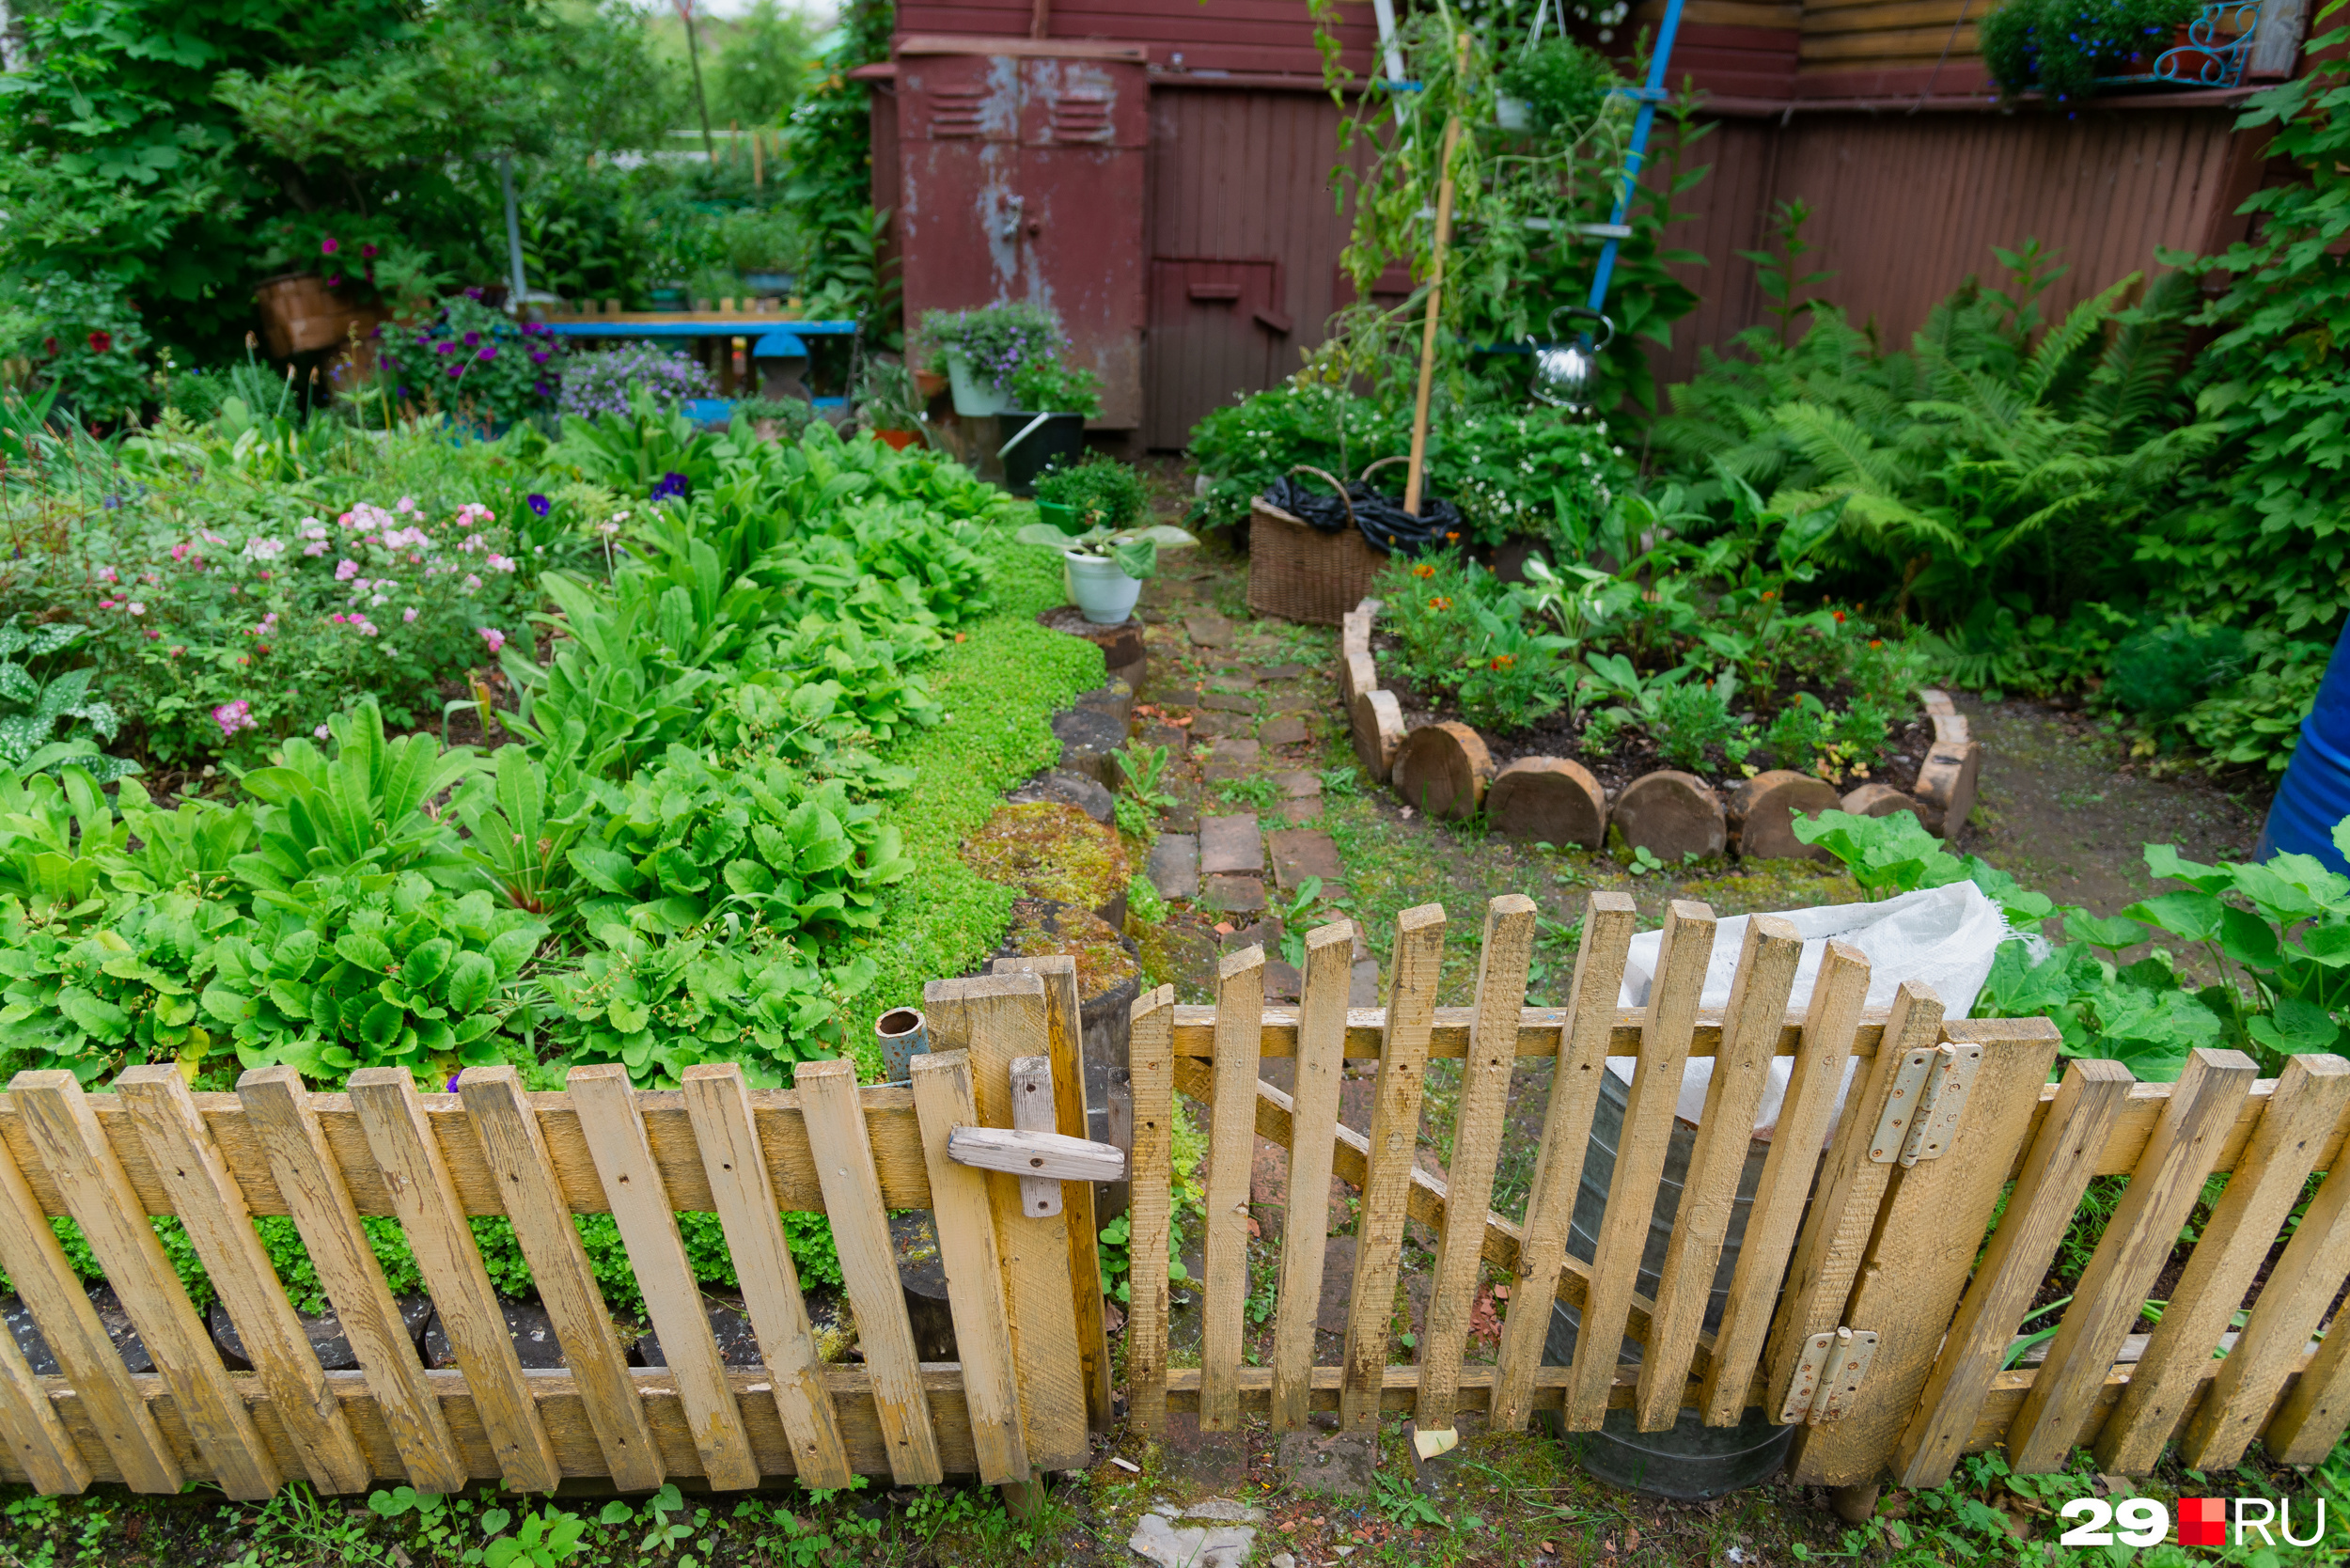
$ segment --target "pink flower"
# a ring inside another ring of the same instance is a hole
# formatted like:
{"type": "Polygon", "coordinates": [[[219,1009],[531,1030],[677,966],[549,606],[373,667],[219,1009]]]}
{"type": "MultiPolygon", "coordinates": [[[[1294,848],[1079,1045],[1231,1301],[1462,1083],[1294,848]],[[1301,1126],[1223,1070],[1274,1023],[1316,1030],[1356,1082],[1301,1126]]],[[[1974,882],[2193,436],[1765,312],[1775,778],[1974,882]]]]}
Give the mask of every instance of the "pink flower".
{"type": "Polygon", "coordinates": [[[328,550],[327,542],[322,540],[311,541],[306,545],[303,552],[304,556],[313,557],[322,555],[328,550]]]}
{"type": "Polygon", "coordinates": [[[345,558],[338,562],[335,574],[337,581],[348,582],[357,575],[360,570],[359,564],[352,559],[345,558]]]}
{"type": "Polygon", "coordinates": [[[417,503],[414,495],[402,495],[395,505],[393,510],[401,513],[415,513],[417,509],[417,503]]]}
{"type": "Polygon", "coordinates": [[[321,240],[321,254],[329,256],[337,254],[339,249],[339,241],[331,235],[321,240]]]}
{"type": "Polygon", "coordinates": [[[329,726],[322,723],[314,728],[313,734],[317,741],[323,742],[330,738],[331,732],[329,726]]]}
{"type": "Polygon", "coordinates": [[[188,542],[182,541],[171,547],[169,554],[173,561],[180,562],[184,560],[191,547],[188,542]]]}
{"type": "Polygon", "coordinates": [[[464,591],[469,594],[478,591],[482,585],[482,580],[477,575],[468,574],[463,580],[462,587],[464,591]]]}
{"type": "Polygon", "coordinates": [[[134,617],[144,616],[147,606],[143,603],[133,601],[125,605],[129,613],[134,617]]]}
{"type": "Polygon", "coordinates": [[[100,579],[109,584],[115,584],[119,581],[116,569],[110,566],[101,567],[97,574],[100,579]]]}
{"type": "Polygon", "coordinates": [[[501,651],[507,639],[503,632],[496,628],[485,627],[479,629],[481,635],[493,654],[501,651]]]}
{"type": "Polygon", "coordinates": [[[98,608],[108,610],[117,609],[121,602],[109,598],[100,600],[98,608]]]}
{"type": "Polygon", "coordinates": [[[487,564],[492,570],[501,572],[509,573],[516,570],[516,562],[510,557],[494,553],[487,557],[487,564]]]}
{"type": "Polygon", "coordinates": [[[230,739],[243,730],[257,728],[257,722],[251,715],[249,703],[244,699],[236,699],[212,709],[212,716],[221,729],[224,740],[230,739]]]}
{"type": "MultiPolygon", "coordinates": [[[[150,628],[144,630],[143,635],[149,640],[160,640],[161,635],[160,631],[150,628]]],[[[176,653],[184,650],[176,649],[172,651],[176,653]]]]}
{"type": "Polygon", "coordinates": [[[402,615],[403,623],[413,623],[418,617],[419,611],[412,606],[403,610],[402,615]]]}

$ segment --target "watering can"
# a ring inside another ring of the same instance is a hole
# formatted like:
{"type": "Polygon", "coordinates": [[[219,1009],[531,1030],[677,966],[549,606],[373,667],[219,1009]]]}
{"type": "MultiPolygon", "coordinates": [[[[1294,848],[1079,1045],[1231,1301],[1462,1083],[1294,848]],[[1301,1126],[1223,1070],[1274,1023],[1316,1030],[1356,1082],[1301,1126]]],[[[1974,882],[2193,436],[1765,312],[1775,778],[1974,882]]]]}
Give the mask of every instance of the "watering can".
{"type": "Polygon", "coordinates": [[[1537,343],[1530,337],[1527,341],[1534,360],[1532,395],[1548,405],[1578,411],[1589,410],[1598,354],[1611,343],[1615,329],[1611,320],[1596,309],[1568,306],[1552,311],[1548,323],[1551,337],[1558,337],[1560,318],[1584,318],[1596,322],[1604,334],[1594,344],[1587,332],[1573,342],[1537,343]]]}

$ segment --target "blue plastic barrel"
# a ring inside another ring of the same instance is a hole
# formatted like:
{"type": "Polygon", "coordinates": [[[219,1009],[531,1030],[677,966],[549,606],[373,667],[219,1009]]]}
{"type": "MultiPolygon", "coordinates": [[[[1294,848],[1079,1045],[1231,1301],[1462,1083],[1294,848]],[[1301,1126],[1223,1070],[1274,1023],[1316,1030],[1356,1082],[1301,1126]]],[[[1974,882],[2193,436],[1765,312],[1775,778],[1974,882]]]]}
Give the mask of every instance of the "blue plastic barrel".
{"type": "Polygon", "coordinates": [[[2301,725],[2301,738],[2269,811],[2252,858],[2264,862],[2280,852],[2311,855],[2337,873],[2350,874],[2350,864],[2332,842],[2334,826],[2350,816],[2350,626],[2346,626],[2330,660],[2312,708],[2301,725]]]}

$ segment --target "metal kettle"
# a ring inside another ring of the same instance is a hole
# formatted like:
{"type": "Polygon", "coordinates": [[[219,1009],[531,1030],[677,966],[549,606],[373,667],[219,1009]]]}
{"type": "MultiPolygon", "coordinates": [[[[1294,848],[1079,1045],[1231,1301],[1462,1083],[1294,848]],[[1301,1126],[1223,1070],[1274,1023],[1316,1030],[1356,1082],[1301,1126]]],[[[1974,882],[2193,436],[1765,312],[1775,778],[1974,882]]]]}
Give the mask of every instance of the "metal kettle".
{"type": "Polygon", "coordinates": [[[1615,330],[1611,320],[1596,309],[1568,306],[1553,310],[1548,322],[1550,336],[1558,337],[1560,318],[1583,318],[1597,323],[1603,334],[1594,343],[1587,332],[1574,341],[1542,343],[1527,339],[1535,363],[1531,394],[1543,403],[1578,412],[1589,411],[1598,355],[1612,340],[1615,330]]]}

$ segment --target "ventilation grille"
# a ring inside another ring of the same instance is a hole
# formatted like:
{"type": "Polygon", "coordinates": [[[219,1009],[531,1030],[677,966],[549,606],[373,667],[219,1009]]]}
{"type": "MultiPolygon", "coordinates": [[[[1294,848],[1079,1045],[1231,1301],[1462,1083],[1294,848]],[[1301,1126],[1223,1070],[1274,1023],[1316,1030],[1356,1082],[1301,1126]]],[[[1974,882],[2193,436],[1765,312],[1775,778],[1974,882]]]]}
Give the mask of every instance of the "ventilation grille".
{"type": "Polygon", "coordinates": [[[1050,111],[1050,137],[1057,142],[1107,142],[1112,138],[1111,102],[1107,94],[1096,92],[1073,92],[1052,97],[1050,111]]]}
{"type": "Polygon", "coordinates": [[[980,136],[982,133],[981,110],[985,90],[975,87],[937,89],[930,95],[931,113],[928,134],[933,139],[980,136]]]}

